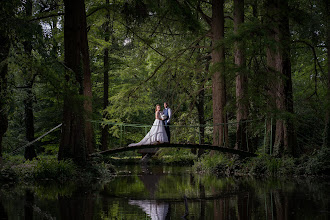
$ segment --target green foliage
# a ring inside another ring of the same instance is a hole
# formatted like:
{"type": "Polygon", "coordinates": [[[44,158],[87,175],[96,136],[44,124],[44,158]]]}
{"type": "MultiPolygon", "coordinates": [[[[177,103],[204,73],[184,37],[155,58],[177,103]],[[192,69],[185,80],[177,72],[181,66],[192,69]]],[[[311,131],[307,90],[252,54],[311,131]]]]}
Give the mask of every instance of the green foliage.
{"type": "Polygon", "coordinates": [[[259,157],[252,158],[248,160],[244,163],[242,165],[241,172],[253,175],[268,175],[266,176],[294,175],[297,171],[296,161],[294,158],[288,157],[276,158],[271,156],[267,154],[261,154],[257,156],[259,157]]]}
{"type": "Polygon", "coordinates": [[[191,153],[191,150],[189,149],[182,149],[164,148],[166,149],[161,149],[159,153],[158,152],[157,157],[161,159],[162,163],[169,164],[192,164],[195,159],[196,161],[197,157],[195,154],[191,153]]]}
{"type": "Polygon", "coordinates": [[[51,179],[64,180],[70,178],[76,174],[76,165],[70,160],[63,160],[59,161],[55,158],[51,159],[41,159],[36,162],[35,170],[34,174],[34,178],[39,179],[51,179]]]}
{"type": "Polygon", "coordinates": [[[330,175],[330,159],[329,161],[330,155],[330,149],[325,147],[322,148],[318,150],[316,150],[312,156],[310,156],[306,162],[301,165],[304,165],[300,168],[305,169],[306,174],[313,175],[330,175]]]}
{"type": "Polygon", "coordinates": [[[200,158],[198,160],[194,165],[193,168],[196,172],[207,173],[217,173],[224,172],[227,166],[231,166],[232,165],[232,161],[226,157],[226,155],[219,153],[215,153],[214,155],[210,156],[209,154],[205,154],[200,158]]]}

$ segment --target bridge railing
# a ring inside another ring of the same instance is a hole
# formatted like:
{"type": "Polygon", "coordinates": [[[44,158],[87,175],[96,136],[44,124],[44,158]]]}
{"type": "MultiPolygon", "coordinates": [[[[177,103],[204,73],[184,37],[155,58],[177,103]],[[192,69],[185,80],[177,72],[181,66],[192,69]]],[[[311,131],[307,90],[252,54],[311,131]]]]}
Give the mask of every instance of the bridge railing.
{"type": "MultiPolygon", "coordinates": [[[[230,123],[216,125],[212,124],[198,125],[192,125],[174,124],[170,125],[171,139],[171,143],[184,144],[213,144],[213,137],[214,129],[218,129],[217,134],[220,135],[218,131],[225,127],[228,129],[228,138],[221,137],[225,141],[218,146],[226,146],[232,148],[234,147],[236,142],[237,128],[239,123],[235,122],[228,122],[230,123]]],[[[123,123],[105,122],[101,123],[110,125],[110,132],[113,136],[110,139],[110,145],[121,147],[126,146],[131,143],[137,143],[147,134],[153,125],[123,123]]],[[[258,148],[263,147],[265,152],[269,144],[268,137],[269,135],[266,131],[266,125],[264,120],[248,120],[240,123],[244,125],[244,130],[240,131],[245,135],[246,141],[246,149],[251,152],[256,150],[258,148]]]]}

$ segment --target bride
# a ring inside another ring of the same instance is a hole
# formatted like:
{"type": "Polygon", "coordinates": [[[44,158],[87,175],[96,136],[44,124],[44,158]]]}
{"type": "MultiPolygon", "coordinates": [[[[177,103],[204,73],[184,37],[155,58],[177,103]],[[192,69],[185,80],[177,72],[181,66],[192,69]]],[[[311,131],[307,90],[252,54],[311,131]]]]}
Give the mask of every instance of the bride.
{"type": "Polygon", "coordinates": [[[155,120],[152,127],[148,133],[146,135],[140,142],[136,143],[129,144],[128,146],[132,146],[149,145],[168,142],[168,137],[167,137],[162,117],[162,114],[160,110],[160,105],[156,105],[155,114],[155,120]]]}

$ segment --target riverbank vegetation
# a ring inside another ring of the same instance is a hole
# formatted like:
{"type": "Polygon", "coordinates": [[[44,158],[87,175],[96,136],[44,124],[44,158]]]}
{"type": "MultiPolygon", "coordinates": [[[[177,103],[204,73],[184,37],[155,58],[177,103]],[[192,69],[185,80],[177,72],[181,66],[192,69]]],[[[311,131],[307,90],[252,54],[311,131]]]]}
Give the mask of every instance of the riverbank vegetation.
{"type": "MultiPolygon", "coordinates": [[[[194,163],[196,171],[225,173],[229,175],[242,174],[285,175],[329,175],[330,118],[330,2],[326,0],[240,0],[206,0],[160,0],[156,1],[142,0],[115,1],[107,0],[14,0],[0,2],[0,160],[2,177],[15,173],[16,178],[53,178],[64,179],[83,175],[86,167],[98,176],[108,172],[107,163],[118,161],[92,156],[101,151],[126,146],[131,143],[141,141],[154,122],[154,105],[168,102],[172,110],[172,143],[189,144],[205,144],[256,153],[258,157],[245,160],[201,150],[162,150],[154,161],[158,163],[194,163]]],[[[140,156],[135,151],[118,155],[123,158],[140,156]]]]}

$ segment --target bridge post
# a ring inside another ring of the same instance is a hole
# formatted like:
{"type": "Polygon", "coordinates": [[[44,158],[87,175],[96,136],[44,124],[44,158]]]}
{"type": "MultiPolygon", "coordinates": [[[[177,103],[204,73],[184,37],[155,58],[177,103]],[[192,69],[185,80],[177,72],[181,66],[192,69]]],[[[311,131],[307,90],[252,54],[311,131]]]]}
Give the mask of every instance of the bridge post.
{"type": "Polygon", "coordinates": [[[196,128],[198,128],[199,140],[199,144],[201,144],[201,135],[200,128],[201,126],[200,125],[196,128]]]}
{"type": "Polygon", "coordinates": [[[264,141],[264,155],[266,152],[266,147],[267,133],[267,118],[265,118],[265,126],[264,141]]]}
{"type": "Polygon", "coordinates": [[[247,149],[246,147],[247,151],[249,151],[249,147],[248,134],[248,123],[247,125],[248,122],[247,121],[243,121],[244,124],[245,122],[245,126],[244,126],[246,130],[245,131],[246,137],[246,141],[247,149]]]}
{"type": "Polygon", "coordinates": [[[272,143],[272,133],[273,131],[272,130],[273,118],[271,118],[271,124],[270,128],[271,126],[270,139],[270,155],[272,155],[272,149],[273,151],[272,146],[273,148],[272,143]]]}
{"type": "Polygon", "coordinates": [[[223,126],[222,131],[223,129],[222,139],[223,143],[220,143],[224,146],[226,146],[225,133],[225,124],[223,124],[223,126]]]}
{"type": "Polygon", "coordinates": [[[122,135],[123,131],[122,126],[123,126],[121,123],[120,128],[120,147],[122,147],[122,135]]]}

